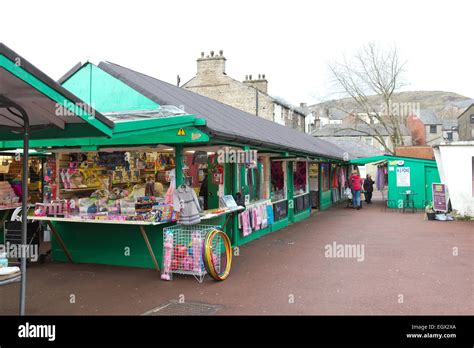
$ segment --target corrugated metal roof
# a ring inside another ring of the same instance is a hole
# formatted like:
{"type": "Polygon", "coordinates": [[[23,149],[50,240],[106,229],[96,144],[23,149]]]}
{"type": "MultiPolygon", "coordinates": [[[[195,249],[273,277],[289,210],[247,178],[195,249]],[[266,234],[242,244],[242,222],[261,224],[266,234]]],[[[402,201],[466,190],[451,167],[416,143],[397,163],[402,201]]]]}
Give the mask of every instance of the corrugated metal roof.
{"type": "Polygon", "coordinates": [[[209,133],[223,139],[260,146],[270,147],[284,151],[291,151],[316,156],[321,156],[339,159],[343,158],[344,150],[330,143],[312,136],[245,112],[217,101],[146,75],[109,62],[101,62],[98,67],[136,90],[160,105],[170,105],[183,106],[186,112],[206,120],[209,133]]]}

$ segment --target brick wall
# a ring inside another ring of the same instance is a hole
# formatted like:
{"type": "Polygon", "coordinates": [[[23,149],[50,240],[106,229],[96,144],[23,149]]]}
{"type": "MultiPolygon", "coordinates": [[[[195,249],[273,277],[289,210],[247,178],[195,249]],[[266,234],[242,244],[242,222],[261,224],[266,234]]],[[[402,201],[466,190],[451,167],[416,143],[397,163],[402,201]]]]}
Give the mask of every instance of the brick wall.
{"type": "Polygon", "coordinates": [[[430,146],[407,146],[403,147],[397,147],[395,150],[395,154],[396,156],[405,157],[410,157],[424,159],[434,159],[434,155],[433,148],[430,146]]]}

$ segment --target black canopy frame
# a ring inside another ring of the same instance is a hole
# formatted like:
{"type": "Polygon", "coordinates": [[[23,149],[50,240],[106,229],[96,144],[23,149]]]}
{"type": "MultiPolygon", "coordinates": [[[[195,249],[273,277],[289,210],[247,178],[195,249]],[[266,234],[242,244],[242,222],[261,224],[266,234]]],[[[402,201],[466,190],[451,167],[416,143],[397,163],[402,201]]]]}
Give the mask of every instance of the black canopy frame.
{"type": "MultiPolygon", "coordinates": [[[[29,169],[28,164],[29,144],[30,124],[28,115],[24,108],[18,104],[12,101],[4,96],[0,95],[0,110],[4,109],[23,122],[22,128],[13,130],[11,131],[23,131],[23,149],[22,164],[23,168],[22,173],[22,196],[21,235],[21,243],[24,247],[27,243],[27,223],[28,201],[28,185],[29,169]]],[[[20,266],[21,274],[20,297],[20,306],[19,311],[20,315],[25,315],[26,293],[26,260],[25,249],[23,248],[20,254],[20,258],[21,262],[20,266]]],[[[0,114],[0,116],[8,118],[6,115],[0,114]]]]}

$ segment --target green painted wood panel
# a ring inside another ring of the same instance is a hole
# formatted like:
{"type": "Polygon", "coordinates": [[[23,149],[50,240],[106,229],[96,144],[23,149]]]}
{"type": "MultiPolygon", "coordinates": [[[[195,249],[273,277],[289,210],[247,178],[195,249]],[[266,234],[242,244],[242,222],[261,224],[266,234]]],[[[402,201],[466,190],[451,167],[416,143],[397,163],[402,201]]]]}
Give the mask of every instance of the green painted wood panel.
{"type": "MultiPolygon", "coordinates": [[[[426,161],[414,159],[401,158],[394,158],[388,161],[388,199],[391,201],[396,202],[396,207],[400,207],[405,196],[400,193],[410,190],[416,193],[413,197],[415,203],[415,207],[420,209],[424,208],[423,202],[427,200],[431,200],[431,184],[434,183],[440,182],[439,172],[435,162],[433,161],[426,161]],[[397,168],[401,167],[410,168],[410,186],[402,187],[397,186],[397,168]],[[403,161],[402,165],[397,164],[398,161],[403,161]]],[[[390,208],[394,207],[392,202],[390,208]]]]}
{"type": "MultiPolygon", "coordinates": [[[[92,263],[122,266],[130,266],[148,268],[154,268],[154,265],[138,226],[83,223],[69,223],[55,222],[54,225],[71,254],[73,259],[77,263],[92,263]],[[127,248],[129,248],[130,254],[126,254],[127,248]]],[[[163,228],[172,224],[154,226],[145,226],[148,238],[160,266],[162,265],[163,238],[163,228]]],[[[67,262],[67,258],[57,242],[53,237],[52,240],[52,256],[53,260],[67,262]]]]}
{"type": "Polygon", "coordinates": [[[294,222],[298,222],[306,219],[310,217],[311,211],[311,209],[307,209],[307,210],[302,211],[295,214],[294,213],[293,220],[294,222]]]}
{"type": "Polygon", "coordinates": [[[332,194],[331,190],[327,190],[329,191],[320,191],[320,210],[324,210],[327,209],[332,206],[332,194]]]}

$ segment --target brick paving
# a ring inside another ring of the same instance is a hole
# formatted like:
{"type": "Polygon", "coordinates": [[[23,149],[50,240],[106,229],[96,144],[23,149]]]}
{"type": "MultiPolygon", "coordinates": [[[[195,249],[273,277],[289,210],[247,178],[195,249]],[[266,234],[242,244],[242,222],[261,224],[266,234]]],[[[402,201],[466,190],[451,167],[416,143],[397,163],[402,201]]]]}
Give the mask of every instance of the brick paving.
{"type": "MultiPolygon", "coordinates": [[[[28,269],[27,314],[93,314],[142,314],[174,299],[222,306],[217,314],[474,314],[473,288],[474,270],[474,222],[459,221],[449,222],[426,221],[422,213],[383,212],[379,202],[358,211],[339,205],[241,247],[239,256],[234,259],[231,275],[226,281],[218,283],[208,278],[201,285],[191,277],[176,276],[172,282],[160,281],[158,272],[148,269],[49,262],[43,265],[33,265],[28,269]],[[325,245],[359,244],[364,247],[364,260],[360,262],[355,258],[329,258],[325,256],[325,245]],[[458,248],[458,256],[453,255],[453,248],[458,248]],[[70,303],[71,295],[75,295],[75,303],[70,303]]],[[[19,284],[0,287],[0,314],[17,314],[19,284]]]]}

